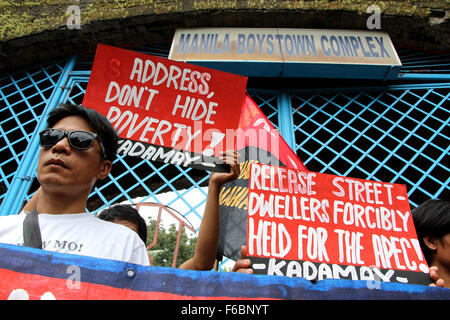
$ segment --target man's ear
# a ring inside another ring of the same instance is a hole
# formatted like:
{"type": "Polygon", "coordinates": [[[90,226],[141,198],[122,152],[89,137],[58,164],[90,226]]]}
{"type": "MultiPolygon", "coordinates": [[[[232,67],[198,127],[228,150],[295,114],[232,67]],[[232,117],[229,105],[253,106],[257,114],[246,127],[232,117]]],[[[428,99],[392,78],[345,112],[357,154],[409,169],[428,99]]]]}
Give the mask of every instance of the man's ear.
{"type": "Polygon", "coordinates": [[[102,180],[106,178],[110,172],[112,167],[112,162],[108,160],[103,160],[100,166],[100,170],[97,175],[96,177],[98,180],[102,180]]]}
{"type": "Polygon", "coordinates": [[[437,246],[436,243],[437,239],[435,237],[431,236],[425,236],[424,235],[423,240],[425,244],[429,249],[433,251],[437,250],[437,246]]]}

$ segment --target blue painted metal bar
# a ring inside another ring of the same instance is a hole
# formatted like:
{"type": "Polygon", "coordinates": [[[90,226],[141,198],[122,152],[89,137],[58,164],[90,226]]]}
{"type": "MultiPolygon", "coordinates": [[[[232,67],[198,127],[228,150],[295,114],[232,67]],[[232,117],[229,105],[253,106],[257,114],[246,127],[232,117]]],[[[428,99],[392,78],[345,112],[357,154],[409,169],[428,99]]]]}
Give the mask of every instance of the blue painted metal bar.
{"type": "Polygon", "coordinates": [[[0,210],[0,215],[18,214],[21,209],[23,204],[22,202],[30,186],[32,178],[35,175],[39,154],[38,150],[39,146],[38,135],[39,131],[45,128],[46,116],[57,104],[64,89],[62,86],[65,82],[76,61],[76,56],[73,56],[66,65],[63,72],[61,74],[47,105],[42,114],[35,131],[32,136],[30,142],[27,147],[8,191],[7,195],[3,201],[0,210]]]}
{"type": "MultiPolygon", "coordinates": [[[[427,60],[423,62],[423,57],[411,58],[404,62],[402,62],[402,68],[406,66],[410,66],[417,67],[424,66],[426,62],[427,63],[434,62],[432,63],[447,61],[448,63],[448,59],[449,57],[450,59],[450,54],[446,54],[448,55],[434,56],[429,56],[427,60]],[[444,58],[447,58],[447,60],[444,60],[444,58]]],[[[447,63],[439,63],[436,65],[441,66],[450,65],[447,63]]]]}
{"type": "Polygon", "coordinates": [[[431,74],[411,73],[399,73],[397,77],[393,80],[423,80],[428,81],[432,80],[441,81],[449,81],[450,79],[450,74],[443,74],[445,73],[439,74],[431,74]]]}
{"type": "Polygon", "coordinates": [[[287,91],[282,91],[278,98],[278,130],[281,135],[293,151],[295,148],[295,137],[293,128],[294,128],[291,111],[292,109],[291,100],[289,95],[287,91]]]}
{"type": "Polygon", "coordinates": [[[301,89],[289,90],[293,94],[309,94],[313,92],[317,94],[335,93],[362,92],[374,92],[393,90],[421,89],[427,89],[434,88],[432,89],[445,88],[450,88],[450,82],[444,82],[440,83],[423,83],[405,84],[382,86],[348,87],[321,88],[307,89],[301,89]]]}

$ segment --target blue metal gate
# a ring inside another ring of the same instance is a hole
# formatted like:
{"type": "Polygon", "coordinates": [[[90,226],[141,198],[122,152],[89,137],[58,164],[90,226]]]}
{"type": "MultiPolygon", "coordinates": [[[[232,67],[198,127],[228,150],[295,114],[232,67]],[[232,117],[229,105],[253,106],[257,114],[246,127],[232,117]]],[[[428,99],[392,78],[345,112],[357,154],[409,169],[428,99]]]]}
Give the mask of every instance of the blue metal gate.
{"type": "Polygon", "coordinates": [[[444,197],[444,193],[449,191],[450,175],[449,162],[450,140],[448,133],[450,117],[450,84],[422,84],[420,85],[399,85],[383,87],[329,90],[321,90],[313,93],[299,92],[293,94],[291,111],[295,137],[295,149],[309,170],[365,179],[404,184],[407,186],[409,201],[413,208],[427,199],[444,197]]]}
{"type": "MultiPolygon", "coordinates": [[[[450,178],[449,160],[450,142],[448,131],[450,115],[450,83],[430,83],[426,84],[406,84],[377,87],[291,90],[267,90],[249,89],[250,94],[309,170],[359,178],[406,184],[412,208],[429,198],[448,197],[450,178]]],[[[44,127],[48,112],[60,102],[81,103],[88,82],[93,55],[71,57],[72,58],[29,68],[0,78],[0,215],[16,214],[37,188],[35,176],[38,152],[37,132],[44,127]]],[[[94,213],[111,204],[144,196],[143,201],[157,201],[156,196],[160,192],[173,191],[174,197],[167,205],[179,200],[185,203],[186,209],[182,214],[190,219],[201,219],[202,213],[198,209],[206,202],[206,194],[201,187],[206,186],[209,174],[203,171],[164,164],[119,155],[108,178],[95,187],[89,198],[87,210],[94,213]],[[185,196],[191,189],[199,189],[203,197],[194,203],[185,196]]],[[[167,47],[138,48],[144,52],[167,57],[167,47]]]]}

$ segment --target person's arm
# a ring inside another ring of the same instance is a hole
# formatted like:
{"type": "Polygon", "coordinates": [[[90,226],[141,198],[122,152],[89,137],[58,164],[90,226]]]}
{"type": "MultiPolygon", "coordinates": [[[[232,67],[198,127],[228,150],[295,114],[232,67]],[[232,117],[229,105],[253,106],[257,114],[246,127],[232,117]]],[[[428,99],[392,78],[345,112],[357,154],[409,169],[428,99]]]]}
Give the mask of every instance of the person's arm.
{"type": "Polygon", "coordinates": [[[41,191],[41,187],[39,187],[36,191],[32,197],[25,205],[22,209],[22,211],[31,212],[36,208],[39,196],[41,191]]]}
{"type": "Polygon", "coordinates": [[[208,186],[208,193],[204,213],[200,227],[197,240],[194,256],[180,265],[179,269],[206,270],[212,270],[216,256],[219,234],[219,224],[220,220],[219,209],[219,195],[221,186],[226,183],[236,179],[240,173],[240,167],[238,163],[238,154],[234,151],[228,151],[223,154],[222,161],[225,163],[229,164],[231,169],[229,173],[219,173],[215,172],[211,173],[208,186]]]}

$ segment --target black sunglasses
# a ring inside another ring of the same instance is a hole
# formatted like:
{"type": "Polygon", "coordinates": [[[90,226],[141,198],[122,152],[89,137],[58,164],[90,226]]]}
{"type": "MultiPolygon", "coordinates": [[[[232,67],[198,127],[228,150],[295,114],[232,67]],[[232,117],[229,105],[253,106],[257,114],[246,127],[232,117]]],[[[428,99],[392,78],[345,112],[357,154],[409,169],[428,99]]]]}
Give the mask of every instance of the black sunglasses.
{"type": "MultiPolygon", "coordinates": [[[[46,129],[40,132],[40,145],[47,148],[52,147],[57,143],[67,136],[70,146],[78,150],[88,150],[92,145],[94,140],[98,138],[97,134],[92,132],[77,130],[71,131],[67,131],[59,129],[46,129]]],[[[98,141],[102,152],[102,156],[106,159],[104,147],[102,143],[98,141]]]]}

